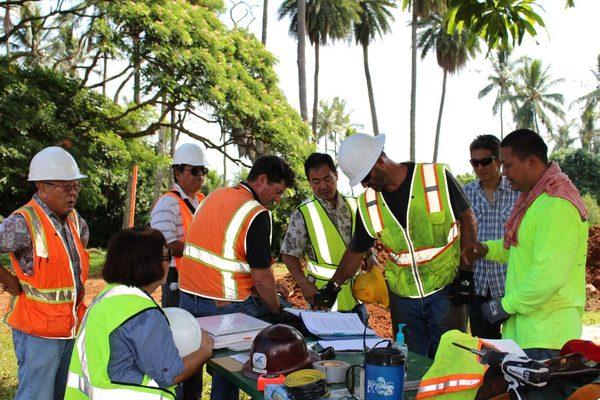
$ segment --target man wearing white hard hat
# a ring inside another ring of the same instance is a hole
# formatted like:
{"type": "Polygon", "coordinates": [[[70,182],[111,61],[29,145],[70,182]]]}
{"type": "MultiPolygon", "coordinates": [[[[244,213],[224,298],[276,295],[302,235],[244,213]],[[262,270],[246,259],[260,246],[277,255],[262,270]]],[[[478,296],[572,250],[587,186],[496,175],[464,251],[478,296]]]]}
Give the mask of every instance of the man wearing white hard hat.
{"type": "MultiPolygon", "coordinates": [[[[205,151],[199,144],[187,143],[177,148],[171,162],[175,184],[173,188],[162,196],[156,203],[151,213],[151,227],[162,232],[167,244],[173,255],[166,282],[162,287],[162,307],[179,307],[178,268],[181,262],[186,235],[196,210],[205,197],[200,191],[208,172],[205,151]]],[[[184,398],[191,399],[201,397],[202,385],[201,373],[184,382],[183,386],[184,398]]]]}
{"type": "Polygon", "coordinates": [[[388,158],[384,151],[385,135],[375,137],[364,134],[357,134],[349,137],[341,143],[339,151],[339,166],[349,179],[352,187],[360,183],[367,190],[359,196],[359,216],[352,240],[330,282],[315,295],[315,302],[327,305],[334,301],[340,286],[357,271],[365,251],[378,239],[387,247],[390,256],[385,266],[385,273],[389,290],[392,325],[395,332],[399,323],[407,324],[404,330],[406,342],[410,351],[431,357],[435,355],[440,337],[445,332],[452,329],[466,330],[466,310],[464,304],[458,305],[452,301],[451,285],[458,275],[460,260],[461,246],[472,242],[476,236],[476,222],[466,196],[444,164],[397,163],[388,158]]]}
{"type": "Polygon", "coordinates": [[[35,193],[28,203],[15,211],[0,224],[0,253],[10,253],[11,267],[0,267],[0,284],[12,295],[4,321],[12,328],[13,342],[18,363],[18,373],[19,385],[15,399],[63,399],[74,338],[85,311],[84,299],[84,285],[88,275],[89,257],[85,249],[89,238],[88,226],[74,209],[80,189],[80,179],[87,177],[81,174],[73,157],[61,147],[47,147],[35,155],[30,164],[28,180],[35,186],[35,193]]]}
{"type": "Polygon", "coordinates": [[[177,148],[171,163],[175,183],[172,189],[163,195],[156,203],[151,213],[150,226],[162,232],[174,257],[171,263],[166,283],[162,288],[162,307],[179,307],[178,275],[177,268],[181,261],[186,234],[196,209],[205,196],[200,192],[207,173],[205,150],[197,144],[187,143],[177,148]]]}

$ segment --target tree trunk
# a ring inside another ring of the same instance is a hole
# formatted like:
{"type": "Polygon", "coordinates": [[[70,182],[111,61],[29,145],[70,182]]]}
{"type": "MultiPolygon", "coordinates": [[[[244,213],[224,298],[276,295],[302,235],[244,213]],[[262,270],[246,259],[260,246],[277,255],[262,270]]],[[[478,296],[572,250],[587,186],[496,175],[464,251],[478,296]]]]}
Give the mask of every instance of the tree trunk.
{"type": "Polygon", "coordinates": [[[5,14],[3,20],[3,22],[4,32],[6,36],[5,40],[6,52],[6,57],[10,56],[10,37],[8,34],[12,26],[10,15],[11,10],[10,9],[10,3],[5,4],[5,14]]]}
{"type": "Polygon", "coordinates": [[[320,47],[318,39],[314,43],[315,49],[315,58],[314,81],[314,90],[313,109],[312,130],[315,138],[315,142],[318,140],[317,135],[318,105],[318,86],[319,64],[319,49],[320,47]]]}
{"type": "MultiPolygon", "coordinates": [[[[171,109],[171,114],[170,143],[170,155],[172,160],[176,147],[177,140],[178,138],[177,131],[175,127],[176,118],[174,105],[171,109]]],[[[173,187],[175,182],[174,181],[174,177],[171,169],[169,169],[169,187],[173,187]]]]}
{"type": "Polygon", "coordinates": [[[223,141],[223,175],[222,186],[225,187],[227,186],[227,177],[226,179],[227,171],[227,167],[226,146],[226,142],[227,136],[226,131],[222,124],[221,125],[221,134],[223,141]]]}
{"type": "Polygon", "coordinates": [[[267,39],[267,35],[268,15],[268,0],[263,0],[263,12],[262,25],[262,29],[261,42],[266,46],[267,39]]]}
{"type": "MultiPolygon", "coordinates": [[[[162,188],[166,172],[164,167],[160,167],[156,171],[154,186],[153,204],[162,193],[162,188]]],[[[164,156],[166,152],[166,144],[168,137],[167,127],[160,127],[158,134],[159,136],[157,144],[157,149],[156,153],[160,156],[164,156]]],[[[165,104],[166,100],[163,96],[163,103],[161,107],[161,115],[165,112],[166,106],[165,104]]]]}
{"type": "Polygon", "coordinates": [[[107,80],[108,74],[107,70],[108,64],[108,53],[104,51],[103,60],[103,72],[102,70],[103,75],[102,82],[102,92],[103,96],[106,96],[107,86],[107,80]]]}
{"type": "Polygon", "coordinates": [[[413,3],[412,10],[411,35],[411,41],[412,45],[411,52],[411,88],[410,121],[410,161],[415,161],[415,156],[416,124],[415,118],[416,114],[416,94],[417,72],[417,14],[415,5],[413,3]]]}
{"type": "Polygon", "coordinates": [[[134,45],[133,52],[134,81],[133,89],[134,91],[134,100],[135,104],[141,104],[141,75],[140,46],[139,42],[140,42],[139,32],[135,32],[133,35],[133,41],[134,45]]]}
{"type": "Polygon", "coordinates": [[[500,140],[503,140],[504,135],[503,134],[503,106],[504,102],[502,102],[500,106],[500,114],[501,126],[500,133],[501,135],[500,140]]]}
{"type": "Polygon", "coordinates": [[[362,43],[364,67],[367,85],[369,101],[371,113],[372,121],[373,132],[376,137],[379,133],[378,123],[373,89],[369,66],[368,51],[368,43],[362,43]]]}
{"type": "Polygon", "coordinates": [[[446,91],[447,71],[448,70],[444,69],[443,74],[443,80],[442,91],[439,109],[434,146],[433,161],[434,163],[437,162],[439,145],[439,141],[441,126],[442,117],[445,98],[446,91]]]}
{"type": "Polygon", "coordinates": [[[297,59],[299,79],[299,89],[300,111],[303,121],[308,122],[308,116],[307,100],[306,89],[306,62],[305,55],[306,33],[306,0],[297,0],[297,6],[298,10],[297,15],[298,42],[297,53],[297,59]]]}

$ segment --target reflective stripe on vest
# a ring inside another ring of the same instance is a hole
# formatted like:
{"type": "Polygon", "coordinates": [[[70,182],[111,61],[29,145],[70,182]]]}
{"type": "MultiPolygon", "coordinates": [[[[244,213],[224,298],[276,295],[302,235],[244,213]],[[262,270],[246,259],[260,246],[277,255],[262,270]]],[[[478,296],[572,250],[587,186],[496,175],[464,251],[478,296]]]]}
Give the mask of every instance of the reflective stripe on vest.
{"type": "MultiPolygon", "coordinates": [[[[458,374],[454,375],[448,375],[437,379],[439,382],[425,385],[419,387],[417,395],[417,399],[439,395],[443,393],[447,393],[475,388],[481,385],[482,379],[482,375],[474,374],[458,374]]],[[[428,382],[434,380],[428,380],[428,382]]]]}
{"type": "Polygon", "coordinates": [[[223,255],[226,258],[231,259],[235,258],[235,248],[236,240],[243,222],[253,209],[261,206],[259,202],[253,199],[243,203],[233,215],[227,227],[224,240],[223,255]]]}
{"type": "Polygon", "coordinates": [[[437,176],[435,169],[435,164],[428,163],[422,165],[422,176],[423,184],[425,192],[425,197],[427,209],[428,213],[438,212],[442,211],[442,201],[441,203],[439,184],[437,176]]]}
{"type": "Polygon", "coordinates": [[[332,268],[328,268],[320,266],[316,264],[315,264],[309,260],[307,260],[307,268],[309,272],[317,277],[322,279],[329,280],[332,278],[335,273],[336,269],[334,265],[332,268]]]}
{"type": "MultiPolygon", "coordinates": [[[[332,264],[331,255],[329,249],[326,233],[317,209],[314,202],[319,200],[314,200],[304,205],[308,211],[314,227],[314,232],[316,236],[317,242],[312,246],[318,246],[319,253],[325,263],[332,264]]],[[[314,273],[320,276],[324,275],[316,272],[314,273]]]]}
{"type": "Polygon", "coordinates": [[[40,220],[32,206],[26,205],[20,209],[28,214],[31,222],[30,235],[32,239],[33,245],[35,252],[35,256],[43,258],[48,258],[48,248],[45,233],[40,220]]]}
{"type": "Polygon", "coordinates": [[[186,243],[184,250],[184,255],[194,260],[208,265],[218,270],[234,273],[249,273],[252,272],[248,263],[225,258],[213,253],[196,246],[190,243],[186,243]]]}
{"type": "MultiPolygon", "coordinates": [[[[415,263],[418,265],[426,263],[430,261],[438,255],[445,251],[449,247],[459,238],[459,228],[457,223],[455,222],[449,232],[447,237],[448,242],[445,246],[419,250],[415,250],[413,254],[415,263]]],[[[412,260],[410,252],[405,252],[401,254],[397,254],[391,251],[388,252],[396,264],[400,266],[412,266],[412,260]]]]}
{"type": "Polygon", "coordinates": [[[23,281],[19,281],[26,296],[30,299],[47,303],[58,303],[71,302],[75,297],[75,292],[72,288],[50,289],[41,290],[34,287],[23,281]]]}
{"type": "MultiPolygon", "coordinates": [[[[78,390],[87,395],[90,399],[99,400],[112,400],[118,398],[137,400],[155,400],[170,399],[170,396],[164,396],[159,393],[138,392],[126,389],[119,388],[117,389],[107,389],[91,387],[84,377],[72,372],[69,372],[66,386],[78,390]]],[[[158,387],[155,381],[150,381],[147,386],[152,387],[158,387]]]]}

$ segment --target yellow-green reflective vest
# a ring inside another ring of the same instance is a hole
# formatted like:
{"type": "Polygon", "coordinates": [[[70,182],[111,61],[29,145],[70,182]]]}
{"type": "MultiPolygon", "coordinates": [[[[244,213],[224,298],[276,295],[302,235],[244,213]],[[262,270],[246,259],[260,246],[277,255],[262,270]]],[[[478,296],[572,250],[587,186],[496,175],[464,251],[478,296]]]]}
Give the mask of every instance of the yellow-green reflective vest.
{"type": "Polygon", "coordinates": [[[175,399],[175,387],[159,388],[156,382],[146,375],[140,385],[131,384],[112,383],[108,375],[108,365],[110,357],[109,334],[133,316],[145,310],[159,307],[154,300],[138,288],[119,285],[110,284],[96,297],[87,312],[81,325],[74,347],[70,365],[65,396],[66,400],[77,399],[110,400],[117,399],[140,400],[150,400],[175,399]]]}
{"type": "Polygon", "coordinates": [[[455,342],[480,351],[482,343],[480,339],[456,330],[451,330],[442,335],[440,341],[433,364],[423,377],[418,390],[417,399],[430,398],[449,400],[473,400],[483,382],[484,375],[487,367],[479,362],[478,356],[454,345],[455,342]]]}
{"type": "Polygon", "coordinates": [[[385,274],[390,290],[399,296],[416,298],[426,296],[444,287],[454,279],[460,260],[459,227],[450,203],[445,171],[447,166],[440,164],[426,164],[416,163],[411,183],[411,195],[407,208],[406,221],[409,229],[404,229],[393,214],[383,197],[382,193],[369,188],[359,196],[359,213],[366,230],[371,237],[379,239],[390,251],[390,256],[385,266],[385,274]]]}
{"type": "MultiPolygon", "coordinates": [[[[318,199],[314,195],[298,207],[304,219],[310,241],[314,250],[315,259],[307,259],[307,274],[315,278],[315,285],[319,288],[323,287],[333,276],[346,249],[347,245],[336,227],[318,199]]],[[[344,284],[331,311],[350,311],[359,303],[352,294],[352,278],[344,284]]],[[[341,197],[352,214],[352,232],[354,232],[355,220],[357,206],[355,198],[341,195],[341,197]]]]}

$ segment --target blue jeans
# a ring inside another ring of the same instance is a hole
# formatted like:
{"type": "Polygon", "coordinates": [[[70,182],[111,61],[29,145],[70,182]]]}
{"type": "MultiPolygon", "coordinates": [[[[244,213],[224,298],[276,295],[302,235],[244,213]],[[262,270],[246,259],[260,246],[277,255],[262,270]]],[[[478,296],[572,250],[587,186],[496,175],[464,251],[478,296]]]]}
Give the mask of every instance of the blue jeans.
{"type": "MultiPolygon", "coordinates": [[[[251,296],[243,302],[233,302],[221,307],[217,306],[215,300],[197,296],[182,292],[180,294],[180,307],[186,310],[196,317],[230,314],[240,312],[257,318],[265,316],[269,314],[268,308],[254,296],[251,296]]],[[[223,377],[216,374],[212,374],[211,399],[216,400],[239,400],[239,389],[223,377]]]]}
{"type": "Polygon", "coordinates": [[[403,330],[406,343],[409,351],[431,358],[434,358],[442,334],[454,328],[466,332],[467,319],[466,306],[457,306],[448,298],[449,286],[446,287],[428,296],[421,298],[400,297],[389,290],[390,304],[390,310],[394,337],[397,332],[398,324],[403,323],[407,325],[403,330]]]}
{"type": "Polygon", "coordinates": [[[18,389],[14,400],[63,400],[74,341],[74,339],[50,339],[29,335],[17,330],[12,329],[13,342],[18,365],[18,389]]]}

